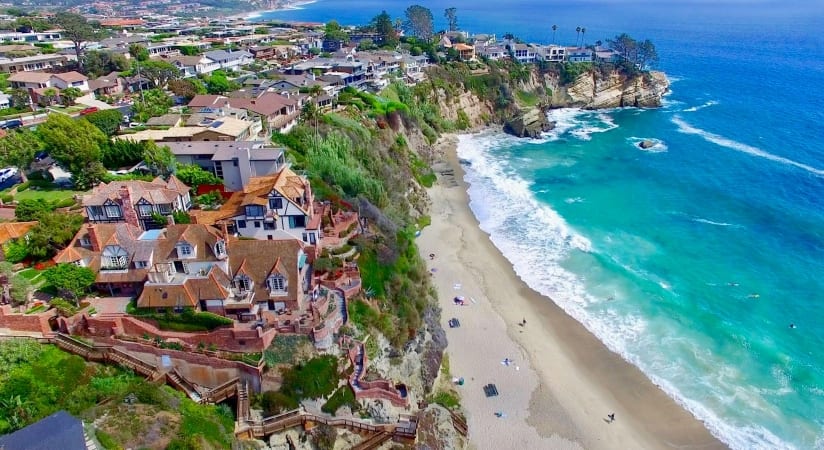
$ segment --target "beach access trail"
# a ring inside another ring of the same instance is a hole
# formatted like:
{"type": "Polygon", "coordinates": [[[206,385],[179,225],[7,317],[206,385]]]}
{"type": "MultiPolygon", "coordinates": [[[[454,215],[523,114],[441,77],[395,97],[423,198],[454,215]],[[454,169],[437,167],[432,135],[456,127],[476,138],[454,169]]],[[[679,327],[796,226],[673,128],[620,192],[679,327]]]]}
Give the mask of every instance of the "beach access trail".
{"type": "Polygon", "coordinates": [[[536,293],[517,277],[509,262],[502,256],[479,226],[469,207],[463,173],[456,155],[456,136],[445,136],[438,144],[442,160],[436,167],[438,182],[430,191],[432,224],[424,229],[417,241],[421,255],[429,268],[442,310],[441,320],[449,339],[448,352],[452,376],[464,378],[465,383],[458,387],[467,416],[471,449],[617,449],[659,449],[663,448],[700,449],[726,448],[702,424],[653,384],[637,369],[609,350],[580,324],[570,317],[547,298],[536,293]],[[499,395],[486,398],[483,387],[491,382],[496,385],[499,395]],[[449,328],[448,321],[453,317],[459,319],[461,327],[449,328]],[[457,295],[464,298],[464,305],[458,305],[453,300],[457,295]],[[616,414],[614,422],[607,422],[610,413],[616,414]],[[512,362],[501,364],[507,358],[512,362]]]}

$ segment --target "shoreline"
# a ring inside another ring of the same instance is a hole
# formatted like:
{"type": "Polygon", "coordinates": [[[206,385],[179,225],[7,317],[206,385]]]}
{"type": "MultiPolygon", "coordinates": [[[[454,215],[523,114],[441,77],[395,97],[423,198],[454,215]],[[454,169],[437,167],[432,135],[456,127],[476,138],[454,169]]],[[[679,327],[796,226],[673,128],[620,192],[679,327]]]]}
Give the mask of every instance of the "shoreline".
{"type": "Polygon", "coordinates": [[[424,229],[418,239],[419,250],[432,274],[432,281],[438,291],[443,325],[449,340],[448,352],[452,376],[465,378],[467,383],[459,388],[470,428],[470,448],[664,448],[668,447],[714,449],[727,447],[710,433],[704,425],[647,378],[639,369],[611,351],[598,339],[547,297],[534,291],[516,275],[511,264],[493,244],[471,211],[463,170],[457,158],[457,135],[446,135],[436,145],[443,159],[437,165],[438,181],[430,190],[432,225],[424,229]],[[486,398],[481,387],[494,382],[501,395],[486,398]],[[467,306],[455,306],[452,300],[457,294],[467,298],[467,306]],[[460,319],[461,328],[449,328],[447,321],[452,317],[460,319]],[[509,367],[500,363],[505,357],[515,361],[509,367]],[[615,413],[615,422],[609,423],[606,416],[615,413]],[[507,417],[496,417],[495,412],[503,412],[507,417]]]}

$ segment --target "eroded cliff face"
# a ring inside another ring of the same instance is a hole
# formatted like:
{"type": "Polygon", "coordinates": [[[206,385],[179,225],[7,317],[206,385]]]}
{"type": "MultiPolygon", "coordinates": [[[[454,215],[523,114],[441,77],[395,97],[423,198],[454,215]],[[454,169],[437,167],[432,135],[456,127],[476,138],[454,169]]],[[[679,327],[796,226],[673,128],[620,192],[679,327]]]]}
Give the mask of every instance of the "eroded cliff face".
{"type": "Polygon", "coordinates": [[[473,93],[468,91],[465,91],[456,96],[446,96],[442,91],[437,100],[440,111],[444,118],[451,121],[458,121],[460,110],[468,117],[470,127],[474,128],[488,124],[494,115],[491,105],[481,99],[473,93]]]}
{"type": "Polygon", "coordinates": [[[552,90],[551,107],[578,107],[588,109],[595,109],[625,107],[660,107],[663,95],[668,91],[669,82],[664,73],[660,72],[652,72],[631,77],[626,76],[617,72],[612,72],[606,77],[597,72],[591,72],[580,75],[571,85],[559,85],[558,80],[550,77],[545,77],[545,82],[552,90]]]}

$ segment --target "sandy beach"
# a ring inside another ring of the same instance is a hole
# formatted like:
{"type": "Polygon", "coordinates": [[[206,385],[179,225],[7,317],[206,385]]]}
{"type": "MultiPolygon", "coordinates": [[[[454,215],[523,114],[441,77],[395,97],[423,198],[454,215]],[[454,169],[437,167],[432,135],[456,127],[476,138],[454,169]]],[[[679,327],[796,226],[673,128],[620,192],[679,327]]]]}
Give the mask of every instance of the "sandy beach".
{"type": "Polygon", "coordinates": [[[419,250],[429,266],[442,309],[442,321],[449,340],[448,351],[452,375],[465,378],[466,383],[459,388],[468,418],[471,449],[540,449],[573,448],[600,449],[657,449],[661,448],[704,449],[726,448],[697,420],[652,383],[637,369],[609,350],[582,326],[547,298],[535,292],[517,277],[509,262],[502,256],[479,226],[469,207],[463,173],[456,156],[456,137],[447,135],[438,145],[444,156],[437,165],[438,183],[430,190],[432,225],[424,229],[418,240],[419,250]],[[482,387],[490,382],[496,385],[500,395],[486,398],[482,387]],[[447,321],[456,317],[462,326],[449,329],[447,321]],[[455,296],[463,296],[467,304],[460,306],[452,303],[455,296]],[[607,420],[610,413],[615,414],[614,423],[607,420]],[[501,362],[507,358],[513,361],[508,366],[501,362]]]}

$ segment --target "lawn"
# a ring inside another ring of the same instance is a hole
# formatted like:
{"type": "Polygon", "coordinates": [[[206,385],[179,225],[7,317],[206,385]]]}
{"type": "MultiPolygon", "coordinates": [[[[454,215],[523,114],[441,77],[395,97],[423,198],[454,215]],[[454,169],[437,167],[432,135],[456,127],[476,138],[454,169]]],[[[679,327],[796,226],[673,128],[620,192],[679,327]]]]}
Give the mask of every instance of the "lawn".
{"type": "Polygon", "coordinates": [[[518,100],[521,105],[529,107],[535,106],[539,103],[539,98],[536,94],[529,92],[524,91],[520,90],[516,92],[516,94],[518,100]]]}
{"type": "Polygon", "coordinates": [[[18,274],[30,281],[32,281],[32,282],[37,279],[42,275],[42,271],[39,271],[33,268],[28,268],[19,272],[18,274]]]}
{"type": "Polygon", "coordinates": [[[20,201],[28,199],[44,199],[49,201],[58,202],[70,198],[72,198],[76,195],[81,195],[86,193],[81,191],[63,190],[56,189],[54,190],[46,190],[29,188],[29,189],[17,193],[14,197],[15,201],[20,201]]]}

